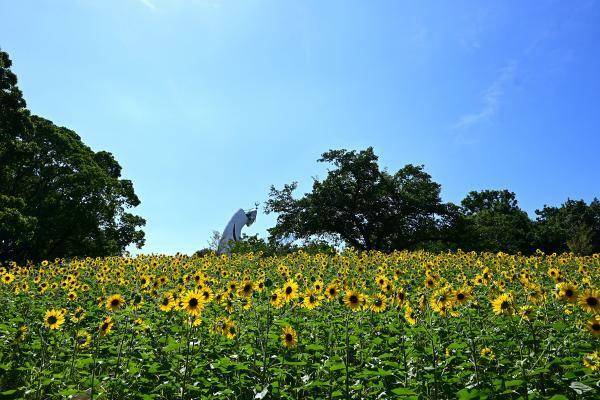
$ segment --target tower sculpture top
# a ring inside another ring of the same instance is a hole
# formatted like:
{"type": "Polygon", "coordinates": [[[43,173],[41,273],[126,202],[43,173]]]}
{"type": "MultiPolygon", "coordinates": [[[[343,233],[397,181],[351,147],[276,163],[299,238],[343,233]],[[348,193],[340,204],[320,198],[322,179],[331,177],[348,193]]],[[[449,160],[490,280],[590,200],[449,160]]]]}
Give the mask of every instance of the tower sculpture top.
{"type": "Polygon", "coordinates": [[[229,253],[230,241],[238,242],[241,238],[241,231],[243,226],[249,226],[256,221],[257,209],[255,208],[247,211],[240,209],[234,214],[226,226],[220,238],[217,254],[229,253]]]}

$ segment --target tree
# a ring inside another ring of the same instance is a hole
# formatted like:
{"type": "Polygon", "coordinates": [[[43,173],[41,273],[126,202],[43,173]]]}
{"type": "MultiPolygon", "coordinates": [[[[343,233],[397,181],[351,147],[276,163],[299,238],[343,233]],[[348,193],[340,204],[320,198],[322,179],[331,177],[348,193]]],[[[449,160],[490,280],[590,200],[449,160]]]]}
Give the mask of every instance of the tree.
{"type": "Polygon", "coordinates": [[[569,199],[559,207],[545,205],[542,210],[536,210],[537,216],[535,226],[535,242],[538,247],[548,253],[572,251],[578,254],[590,254],[594,252],[600,252],[600,201],[596,197],[589,205],[583,200],[573,200],[569,199]]]}
{"type": "Polygon", "coordinates": [[[10,70],[11,62],[7,53],[0,51],[0,260],[34,261],[59,257],[116,255],[122,253],[130,243],[141,247],[144,243],[144,233],[139,228],[145,224],[145,219],[127,212],[128,208],[137,206],[140,202],[134,191],[132,182],[121,178],[121,167],[110,153],[103,151],[95,152],[85,145],[76,133],[66,128],[56,126],[51,121],[30,114],[17,84],[17,78],[10,70]]]}
{"type": "Polygon", "coordinates": [[[322,181],[314,178],[311,192],[298,199],[293,198],[293,193],[297,186],[296,182],[286,185],[278,191],[273,185],[264,211],[279,213],[276,226],[268,230],[275,241],[287,237],[306,240],[311,238],[340,239],[345,243],[358,249],[367,250],[375,249],[387,251],[398,249],[415,248],[427,243],[444,239],[444,231],[452,222],[451,206],[440,201],[440,184],[433,182],[422,166],[407,165],[393,174],[379,168],[374,150],[370,147],[364,151],[331,150],[324,153],[318,161],[332,164],[336,167],[328,172],[327,177],[322,181]]]}
{"type": "Polygon", "coordinates": [[[467,223],[467,234],[461,247],[467,250],[502,252],[531,252],[531,236],[532,224],[526,212],[519,208],[515,193],[505,190],[484,190],[482,191],[471,191],[461,202],[462,212],[467,223]]]}

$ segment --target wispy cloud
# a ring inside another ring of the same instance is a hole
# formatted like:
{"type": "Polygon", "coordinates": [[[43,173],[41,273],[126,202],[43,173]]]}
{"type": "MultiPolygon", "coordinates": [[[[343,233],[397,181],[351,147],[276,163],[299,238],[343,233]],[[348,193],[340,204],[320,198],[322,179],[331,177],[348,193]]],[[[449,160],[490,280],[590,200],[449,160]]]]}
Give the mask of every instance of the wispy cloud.
{"type": "Polygon", "coordinates": [[[517,63],[513,60],[503,67],[496,78],[483,94],[481,100],[481,108],[477,111],[463,115],[459,119],[454,128],[465,129],[490,119],[497,113],[499,109],[508,84],[515,78],[517,70],[517,63]]]}
{"type": "Polygon", "coordinates": [[[154,3],[150,0],[140,0],[143,5],[144,5],[152,11],[154,12],[159,10],[158,9],[154,3]]]}

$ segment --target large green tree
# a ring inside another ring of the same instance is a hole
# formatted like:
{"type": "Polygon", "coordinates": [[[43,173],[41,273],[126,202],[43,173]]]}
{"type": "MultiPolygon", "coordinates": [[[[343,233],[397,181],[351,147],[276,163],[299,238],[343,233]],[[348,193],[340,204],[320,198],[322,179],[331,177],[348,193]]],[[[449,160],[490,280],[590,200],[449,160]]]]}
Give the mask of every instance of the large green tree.
{"type": "Polygon", "coordinates": [[[294,182],[279,190],[272,186],[265,209],[267,213],[274,212],[278,214],[276,226],[268,230],[275,241],[287,237],[298,239],[320,238],[337,239],[358,249],[367,250],[375,249],[387,251],[397,249],[415,248],[444,239],[446,229],[452,225],[454,214],[452,205],[442,203],[440,196],[440,185],[432,180],[430,175],[425,172],[422,166],[407,165],[392,174],[379,168],[378,159],[371,147],[363,151],[331,150],[324,153],[318,161],[333,164],[334,168],[330,170],[324,180],[313,179],[312,191],[297,199],[292,196],[298,184],[294,182]]]}
{"type": "Polygon", "coordinates": [[[594,198],[589,205],[583,200],[568,200],[559,207],[545,205],[542,210],[536,210],[537,217],[535,225],[535,233],[536,245],[547,253],[571,251],[580,254],[589,254],[600,251],[600,200],[594,198]]]}
{"type": "Polygon", "coordinates": [[[21,261],[60,257],[113,255],[122,253],[128,245],[134,244],[140,248],[144,243],[144,233],[138,228],[145,224],[145,219],[127,212],[128,208],[137,206],[140,202],[134,191],[131,180],[121,179],[121,167],[111,154],[105,151],[95,152],[85,145],[76,133],[66,128],[54,125],[51,121],[32,115],[27,109],[15,75],[10,69],[11,61],[7,53],[0,51],[0,260],[16,260],[21,261]]]}
{"type": "Polygon", "coordinates": [[[461,202],[463,217],[467,224],[467,231],[460,244],[463,249],[481,251],[491,251],[496,252],[500,251],[512,253],[520,252],[530,252],[532,248],[532,223],[527,214],[519,208],[515,193],[505,190],[484,190],[482,191],[471,191],[461,202]]]}

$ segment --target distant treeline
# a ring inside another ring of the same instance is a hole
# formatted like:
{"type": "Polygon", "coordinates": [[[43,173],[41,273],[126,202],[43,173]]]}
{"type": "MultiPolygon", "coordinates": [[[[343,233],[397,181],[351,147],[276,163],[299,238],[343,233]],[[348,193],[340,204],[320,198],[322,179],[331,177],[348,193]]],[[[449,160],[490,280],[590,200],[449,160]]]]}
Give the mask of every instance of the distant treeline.
{"type": "Polygon", "coordinates": [[[531,220],[523,210],[519,208],[515,193],[508,190],[492,190],[472,191],[461,201],[460,205],[442,202],[440,197],[441,185],[433,181],[422,166],[407,165],[393,174],[379,168],[378,159],[371,148],[361,151],[329,150],[317,161],[331,163],[334,168],[329,170],[326,178],[321,181],[314,179],[312,191],[296,199],[292,194],[298,185],[294,182],[278,190],[273,186],[264,211],[278,213],[276,226],[269,230],[270,236],[267,241],[254,236],[235,246],[234,251],[258,250],[268,254],[300,249],[324,251],[332,244],[348,245],[360,250],[379,250],[383,251],[424,249],[432,251],[463,250],[530,254],[539,249],[547,253],[572,252],[583,255],[600,252],[600,201],[596,198],[588,204],[582,200],[567,200],[560,206],[545,206],[536,212],[536,220],[531,220]]]}

